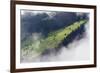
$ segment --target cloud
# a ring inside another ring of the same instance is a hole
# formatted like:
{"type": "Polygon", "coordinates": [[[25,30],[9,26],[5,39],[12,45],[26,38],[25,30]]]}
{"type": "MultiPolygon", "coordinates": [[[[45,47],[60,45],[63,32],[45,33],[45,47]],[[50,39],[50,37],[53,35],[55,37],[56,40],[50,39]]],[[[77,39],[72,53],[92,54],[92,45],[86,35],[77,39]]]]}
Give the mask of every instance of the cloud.
{"type": "Polygon", "coordinates": [[[21,10],[21,15],[31,14],[30,15],[32,16],[45,13],[51,18],[55,16],[56,14],[56,12],[50,11],[38,11],[26,10],[21,10]]]}

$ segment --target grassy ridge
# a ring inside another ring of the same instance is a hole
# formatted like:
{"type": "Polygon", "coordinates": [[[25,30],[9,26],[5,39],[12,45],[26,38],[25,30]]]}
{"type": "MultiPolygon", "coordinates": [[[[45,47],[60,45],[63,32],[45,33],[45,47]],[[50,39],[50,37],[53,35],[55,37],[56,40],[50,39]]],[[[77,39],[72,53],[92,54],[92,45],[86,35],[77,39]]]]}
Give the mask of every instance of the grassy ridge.
{"type": "Polygon", "coordinates": [[[35,57],[41,54],[47,49],[53,49],[57,47],[58,45],[59,47],[59,45],[63,40],[64,38],[68,37],[71,33],[79,28],[80,28],[80,26],[85,24],[87,21],[88,20],[81,20],[77,22],[75,22],[69,26],[66,27],[53,32],[49,33],[47,37],[46,38],[42,38],[34,41],[30,44],[29,44],[23,48],[21,50],[22,54],[21,52],[22,56],[30,55],[34,55],[34,57],[35,57]]]}

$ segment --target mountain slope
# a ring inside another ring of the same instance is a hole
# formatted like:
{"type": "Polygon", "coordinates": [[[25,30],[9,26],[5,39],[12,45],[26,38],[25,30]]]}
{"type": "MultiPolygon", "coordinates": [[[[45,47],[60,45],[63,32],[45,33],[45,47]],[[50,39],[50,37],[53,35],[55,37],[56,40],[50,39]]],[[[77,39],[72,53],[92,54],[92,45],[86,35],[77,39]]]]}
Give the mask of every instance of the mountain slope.
{"type": "MultiPolygon", "coordinates": [[[[27,55],[27,57],[31,56],[31,58],[35,58],[39,56],[44,52],[45,52],[45,50],[49,49],[53,49],[58,47],[60,43],[63,43],[61,42],[65,39],[64,38],[68,39],[67,38],[71,33],[80,28],[80,26],[84,25],[87,21],[88,20],[81,20],[77,22],[75,22],[72,24],[68,26],[53,32],[49,33],[47,37],[43,38],[39,38],[39,39],[32,41],[32,39],[30,43],[29,41],[28,44],[25,46],[21,48],[21,54],[22,58],[26,57],[27,55]]],[[[25,42],[27,43],[27,41],[25,42]]]]}

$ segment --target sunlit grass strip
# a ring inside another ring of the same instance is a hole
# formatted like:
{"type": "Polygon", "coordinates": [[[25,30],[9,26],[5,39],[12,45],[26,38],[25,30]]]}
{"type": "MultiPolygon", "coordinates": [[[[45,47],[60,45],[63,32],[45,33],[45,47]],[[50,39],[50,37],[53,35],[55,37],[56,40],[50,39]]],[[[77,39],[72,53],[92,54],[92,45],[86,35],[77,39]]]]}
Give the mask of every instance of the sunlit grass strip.
{"type": "Polygon", "coordinates": [[[58,47],[58,46],[62,41],[63,39],[68,37],[71,33],[79,28],[80,28],[80,26],[85,24],[87,21],[88,20],[81,20],[77,22],[75,22],[72,24],[66,27],[53,32],[52,32],[49,34],[48,35],[46,38],[44,38],[34,41],[29,45],[21,49],[22,53],[21,51],[22,56],[28,55],[32,54],[30,55],[34,55],[34,57],[35,57],[41,54],[47,49],[53,49],[57,47],[58,47]],[[36,54],[38,55],[35,55],[36,54]]]}

